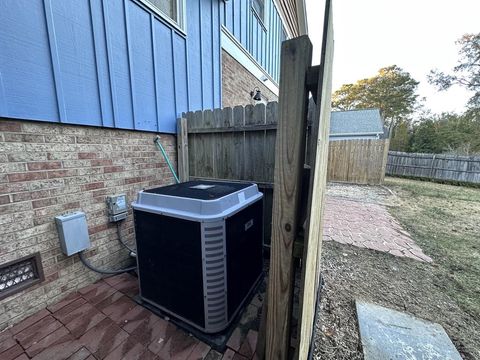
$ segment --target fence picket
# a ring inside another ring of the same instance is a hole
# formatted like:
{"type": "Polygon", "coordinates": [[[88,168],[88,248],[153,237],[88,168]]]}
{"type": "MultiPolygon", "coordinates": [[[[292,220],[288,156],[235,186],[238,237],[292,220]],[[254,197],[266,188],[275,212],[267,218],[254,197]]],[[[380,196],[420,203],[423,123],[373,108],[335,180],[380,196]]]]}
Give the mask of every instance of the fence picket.
{"type": "MultiPolygon", "coordinates": [[[[189,167],[190,176],[212,178],[254,181],[260,183],[273,183],[275,162],[276,127],[278,119],[278,103],[272,102],[266,105],[262,104],[242,106],[220,109],[201,111],[183,114],[188,123],[189,167]]],[[[388,149],[388,140],[363,139],[331,141],[329,145],[328,172],[328,180],[333,181],[372,184],[383,183],[386,163],[386,153],[388,149]]],[[[388,168],[398,167],[395,162],[389,162],[388,168]]]]}
{"type": "MultiPolygon", "coordinates": [[[[235,146],[235,150],[236,164],[235,171],[236,179],[245,179],[245,135],[242,131],[238,133],[234,133],[235,146]]],[[[233,114],[234,126],[239,126],[243,127],[245,124],[245,110],[243,106],[236,106],[233,110],[233,114]]]]}
{"type": "MultiPolygon", "coordinates": [[[[264,155],[265,159],[264,166],[264,172],[265,181],[267,182],[273,179],[275,162],[275,152],[276,130],[265,130],[265,140],[264,155]]],[[[266,107],[266,124],[269,125],[277,124],[278,102],[269,102],[266,107]]]]}

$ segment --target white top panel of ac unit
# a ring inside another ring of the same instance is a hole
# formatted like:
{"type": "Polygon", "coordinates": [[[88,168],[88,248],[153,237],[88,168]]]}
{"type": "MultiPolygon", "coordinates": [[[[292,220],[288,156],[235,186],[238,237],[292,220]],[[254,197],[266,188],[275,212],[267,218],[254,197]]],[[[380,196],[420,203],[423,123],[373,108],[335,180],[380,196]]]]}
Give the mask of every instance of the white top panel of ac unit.
{"type": "Polygon", "coordinates": [[[153,189],[145,190],[139,192],[136,201],[132,203],[132,207],[136,210],[143,211],[196,221],[216,221],[220,219],[229,217],[256,201],[263,197],[256,184],[249,183],[208,181],[191,181],[153,189]]]}

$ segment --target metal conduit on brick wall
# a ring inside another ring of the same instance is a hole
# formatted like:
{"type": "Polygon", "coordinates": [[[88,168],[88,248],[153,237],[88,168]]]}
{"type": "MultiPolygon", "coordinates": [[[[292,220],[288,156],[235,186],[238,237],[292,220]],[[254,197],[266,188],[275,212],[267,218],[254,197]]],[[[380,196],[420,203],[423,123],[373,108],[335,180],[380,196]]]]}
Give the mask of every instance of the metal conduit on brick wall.
{"type": "MultiPolygon", "coordinates": [[[[153,144],[155,134],[146,132],[0,119],[0,265],[40,251],[45,277],[43,282],[0,301],[0,330],[19,321],[28,315],[58,300],[78,288],[96,280],[100,276],[88,270],[80,263],[77,255],[67,257],[61,253],[54,217],[62,213],[73,211],[86,212],[91,244],[90,260],[96,265],[108,268],[119,268],[129,263],[128,252],[118,243],[115,225],[108,223],[104,196],[111,194],[126,193],[130,203],[140,189],[173,183],[173,178],[163,158],[153,144]]],[[[174,136],[161,134],[161,140],[171,160],[176,168],[176,141],[174,136]]],[[[133,218],[130,210],[127,220],[121,226],[126,240],[130,243],[134,239],[133,218]]]]}

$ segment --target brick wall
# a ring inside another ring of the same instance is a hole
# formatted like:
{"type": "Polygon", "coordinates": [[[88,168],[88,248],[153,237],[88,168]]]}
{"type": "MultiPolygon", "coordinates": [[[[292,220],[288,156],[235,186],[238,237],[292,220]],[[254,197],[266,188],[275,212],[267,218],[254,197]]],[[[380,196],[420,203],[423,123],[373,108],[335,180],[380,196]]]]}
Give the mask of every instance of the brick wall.
{"type": "Polygon", "coordinates": [[[238,105],[253,105],[257,102],[252,99],[250,93],[256,87],[261,90],[262,97],[262,101],[267,102],[274,101],[278,101],[278,97],[259,80],[253,75],[228,53],[224,50],[222,50],[222,101],[223,107],[232,107],[238,105]]]}
{"type": "MultiPolygon", "coordinates": [[[[79,262],[78,255],[67,257],[61,252],[54,220],[55,216],[65,212],[80,210],[86,212],[92,250],[87,254],[94,265],[107,268],[119,268],[131,263],[126,249],[119,244],[115,225],[108,223],[106,212],[105,197],[110,194],[126,193],[129,203],[134,200],[138,191],[142,189],[175,182],[160,153],[155,147],[153,141],[155,134],[144,132],[0,119],[0,264],[37,252],[41,252],[42,262],[46,278],[44,282],[0,301],[0,330],[19,321],[28,315],[58,300],[74,290],[98,279],[100,275],[88,270],[79,262]]],[[[161,135],[161,140],[172,162],[176,166],[176,148],[175,137],[171,135],[161,135]]],[[[131,208],[127,219],[122,225],[124,237],[131,244],[134,238],[131,208]]]]}

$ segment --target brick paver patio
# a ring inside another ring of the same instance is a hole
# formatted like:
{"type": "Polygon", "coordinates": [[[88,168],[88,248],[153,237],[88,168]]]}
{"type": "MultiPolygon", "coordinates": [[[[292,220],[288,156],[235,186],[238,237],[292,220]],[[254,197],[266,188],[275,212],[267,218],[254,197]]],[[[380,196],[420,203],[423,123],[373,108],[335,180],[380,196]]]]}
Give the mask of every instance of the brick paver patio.
{"type": "Polygon", "coordinates": [[[396,256],[407,257],[422,261],[432,262],[432,259],[423,253],[422,250],[402,227],[388,212],[386,207],[380,204],[369,202],[365,202],[333,196],[328,196],[326,204],[325,213],[324,241],[335,241],[344,244],[348,244],[362,248],[366,248],[389,253],[396,256]]]}
{"type": "MultiPolygon", "coordinates": [[[[228,348],[224,354],[214,351],[206,344],[180,329],[167,319],[158,316],[134,302],[132,298],[138,293],[137,279],[129,274],[123,274],[101,280],[69,295],[58,303],[48,307],[27,318],[11,328],[0,332],[0,360],[59,360],[63,359],[76,360],[166,360],[170,359],[187,360],[206,359],[213,360],[226,359],[243,360],[256,358],[255,351],[257,339],[257,331],[240,326],[234,330],[227,344],[228,348]]],[[[245,311],[240,323],[244,324],[257,316],[261,302],[256,294],[251,303],[245,311]]]]}

